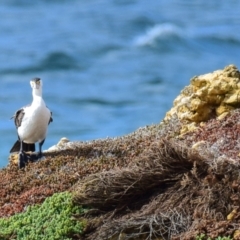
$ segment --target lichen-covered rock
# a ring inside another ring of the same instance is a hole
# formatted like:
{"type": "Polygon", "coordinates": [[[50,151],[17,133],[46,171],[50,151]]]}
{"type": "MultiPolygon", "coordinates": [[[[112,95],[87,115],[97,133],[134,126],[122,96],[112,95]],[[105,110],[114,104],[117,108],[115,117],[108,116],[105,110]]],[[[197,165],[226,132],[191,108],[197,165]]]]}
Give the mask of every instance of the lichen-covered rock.
{"type": "Polygon", "coordinates": [[[49,148],[48,151],[53,151],[62,150],[60,149],[64,148],[65,145],[69,142],[71,141],[65,137],[64,137],[62,138],[61,138],[59,142],[55,145],[49,148]]]}
{"type": "Polygon", "coordinates": [[[206,74],[199,76],[194,77],[191,81],[190,85],[186,87],[182,90],[180,95],[175,99],[173,108],[166,114],[165,120],[167,121],[172,118],[173,115],[176,114],[180,120],[186,123],[184,129],[182,129],[182,133],[194,129],[193,127],[194,123],[198,123],[209,120],[211,118],[216,116],[220,118],[224,117],[227,113],[236,108],[240,106],[240,73],[237,68],[237,67],[233,65],[229,65],[222,70],[218,70],[211,73],[206,74]]]}

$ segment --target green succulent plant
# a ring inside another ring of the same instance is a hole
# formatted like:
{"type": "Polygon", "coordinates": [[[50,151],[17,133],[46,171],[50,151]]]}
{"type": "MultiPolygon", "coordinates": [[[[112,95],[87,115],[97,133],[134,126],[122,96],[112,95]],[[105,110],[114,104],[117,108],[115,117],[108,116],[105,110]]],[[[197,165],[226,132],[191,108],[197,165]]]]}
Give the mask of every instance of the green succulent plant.
{"type": "Polygon", "coordinates": [[[81,234],[85,224],[82,222],[74,220],[73,214],[80,214],[84,212],[83,208],[72,205],[72,195],[68,192],[64,192],[55,194],[44,201],[42,205],[29,206],[25,212],[15,215],[9,218],[0,218],[0,240],[7,239],[36,240],[38,239],[49,240],[72,239],[72,236],[81,234]]]}
{"type": "Polygon", "coordinates": [[[229,237],[220,237],[220,236],[216,238],[212,239],[214,238],[210,238],[208,237],[204,234],[201,234],[197,236],[196,239],[197,240],[231,240],[233,239],[228,236],[229,237]]]}

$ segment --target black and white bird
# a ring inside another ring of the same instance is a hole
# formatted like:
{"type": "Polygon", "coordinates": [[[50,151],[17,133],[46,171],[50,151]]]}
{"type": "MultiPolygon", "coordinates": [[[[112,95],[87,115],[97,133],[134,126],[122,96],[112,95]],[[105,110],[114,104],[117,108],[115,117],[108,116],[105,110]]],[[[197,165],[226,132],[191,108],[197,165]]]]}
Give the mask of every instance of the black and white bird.
{"type": "Polygon", "coordinates": [[[12,118],[14,118],[15,125],[17,129],[18,139],[10,151],[10,153],[19,151],[19,160],[18,164],[20,168],[25,167],[25,151],[35,151],[35,143],[39,142],[39,149],[38,158],[42,158],[42,146],[45,140],[49,123],[53,121],[52,117],[52,113],[50,111],[46,106],[44,101],[42,97],[42,82],[40,78],[34,78],[29,82],[32,88],[32,92],[33,100],[31,104],[21,108],[15,114],[12,118]]]}

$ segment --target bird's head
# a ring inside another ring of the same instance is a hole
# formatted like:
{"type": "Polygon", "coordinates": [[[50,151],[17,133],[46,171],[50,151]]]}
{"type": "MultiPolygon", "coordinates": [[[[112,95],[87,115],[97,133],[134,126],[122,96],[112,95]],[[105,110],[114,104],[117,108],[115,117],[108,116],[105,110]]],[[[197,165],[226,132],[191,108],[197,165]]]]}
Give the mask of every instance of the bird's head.
{"type": "Polygon", "coordinates": [[[30,82],[31,87],[34,89],[41,89],[42,87],[42,82],[40,78],[33,78],[30,82]]]}

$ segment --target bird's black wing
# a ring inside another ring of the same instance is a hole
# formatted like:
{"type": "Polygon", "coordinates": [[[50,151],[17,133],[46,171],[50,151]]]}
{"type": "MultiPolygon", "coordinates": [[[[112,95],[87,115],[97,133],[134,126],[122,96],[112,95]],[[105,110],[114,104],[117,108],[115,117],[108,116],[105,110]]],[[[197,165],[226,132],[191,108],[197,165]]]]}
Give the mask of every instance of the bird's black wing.
{"type": "Polygon", "coordinates": [[[50,124],[52,121],[53,123],[52,112],[50,111],[51,116],[50,117],[48,124],[50,124]]]}
{"type": "MultiPolygon", "coordinates": [[[[25,107],[22,108],[15,112],[14,116],[11,118],[14,118],[14,121],[16,128],[20,127],[25,113],[24,110],[25,107]]],[[[23,151],[27,152],[29,151],[33,151],[34,153],[35,149],[35,145],[34,143],[32,144],[24,143],[23,141],[23,151]]],[[[20,150],[20,142],[18,139],[13,146],[10,151],[10,153],[17,152],[21,151],[20,150]]]]}
{"type": "Polygon", "coordinates": [[[19,110],[15,112],[14,116],[11,118],[14,118],[14,121],[15,125],[17,128],[21,126],[22,120],[24,116],[25,112],[24,113],[24,108],[23,108],[19,109],[19,110]]]}

